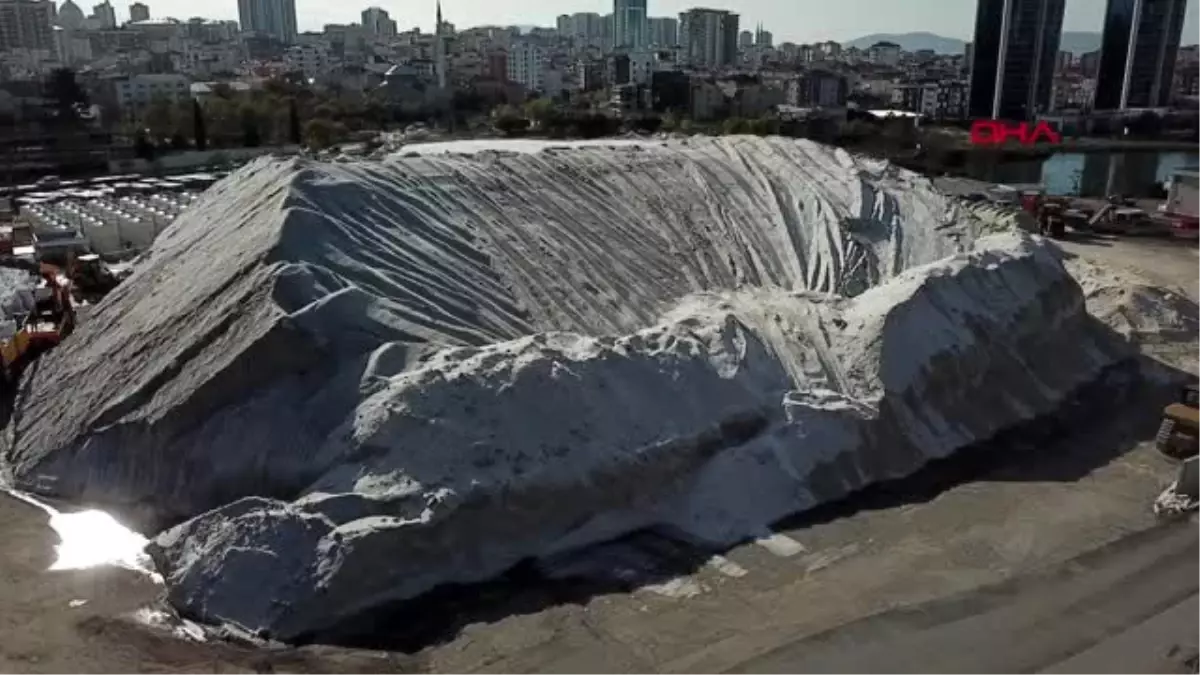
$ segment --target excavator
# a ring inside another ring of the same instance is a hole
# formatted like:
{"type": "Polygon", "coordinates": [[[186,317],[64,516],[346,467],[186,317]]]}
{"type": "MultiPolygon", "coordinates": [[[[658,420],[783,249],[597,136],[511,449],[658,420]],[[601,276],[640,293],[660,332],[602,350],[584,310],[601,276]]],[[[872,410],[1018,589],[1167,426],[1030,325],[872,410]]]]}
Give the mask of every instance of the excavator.
{"type": "Polygon", "coordinates": [[[1058,239],[1065,238],[1064,200],[1059,197],[1049,197],[1039,190],[1030,190],[1022,193],[1021,198],[1021,204],[1023,209],[1036,219],[1040,235],[1058,239]]]}
{"type": "Polygon", "coordinates": [[[75,326],[75,312],[71,289],[71,283],[57,266],[8,256],[0,258],[0,266],[27,271],[40,279],[40,284],[33,290],[33,305],[27,311],[14,316],[17,325],[14,334],[0,342],[0,389],[7,393],[14,389],[24,368],[41,354],[57,345],[72,332],[75,326]]]}
{"type": "Polygon", "coordinates": [[[1117,196],[1111,196],[1107,203],[1081,224],[1082,228],[1094,232],[1132,236],[1161,235],[1170,234],[1170,220],[1155,218],[1142,209],[1132,206],[1133,202],[1117,196]]]}

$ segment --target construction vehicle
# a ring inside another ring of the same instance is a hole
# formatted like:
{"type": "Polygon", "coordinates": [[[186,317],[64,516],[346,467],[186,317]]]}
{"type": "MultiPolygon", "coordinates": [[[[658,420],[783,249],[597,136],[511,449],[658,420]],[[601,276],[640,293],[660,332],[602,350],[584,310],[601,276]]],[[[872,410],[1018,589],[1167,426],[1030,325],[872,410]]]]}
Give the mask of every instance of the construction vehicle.
{"type": "Polygon", "coordinates": [[[1194,383],[1183,388],[1177,401],[1167,406],[1163,412],[1163,418],[1155,440],[1156,447],[1165,454],[1176,457],[1186,457],[1197,454],[1197,444],[1200,439],[1200,387],[1194,383]]]}
{"type": "Polygon", "coordinates": [[[41,354],[57,345],[72,332],[75,325],[75,314],[70,282],[58,267],[19,258],[2,258],[0,265],[28,271],[41,278],[39,286],[33,290],[34,304],[28,313],[13,317],[16,323],[16,329],[12,336],[0,342],[0,388],[6,393],[13,391],[23,369],[41,354]]]}
{"type": "Polygon", "coordinates": [[[1087,212],[1078,208],[1066,208],[1063,213],[1063,217],[1065,224],[1075,231],[1080,232],[1085,232],[1090,230],[1089,221],[1089,216],[1087,212]]]}
{"type": "Polygon", "coordinates": [[[1043,195],[1040,191],[1034,190],[1025,190],[1020,193],[1020,202],[1021,208],[1031,215],[1037,217],[1043,199],[1043,195]]]}
{"type": "Polygon", "coordinates": [[[1146,213],[1140,209],[1122,206],[1110,202],[1106,204],[1089,219],[1088,228],[1096,232],[1125,235],[1137,233],[1141,229],[1142,221],[1146,220],[1146,213]]]}
{"type": "Polygon", "coordinates": [[[1065,238],[1065,221],[1063,204],[1056,200],[1052,201],[1046,200],[1039,207],[1037,215],[1040,233],[1045,236],[1057,239],[1065,238]]]}
{"type": "Polygon", "coordinates": [[[85,254],[73,258],[68,266],[71,280],[76,296],[84,302],[93,303],[102,298],[114,289],[120,282],[120,278],[95,254],[85,254]]]}

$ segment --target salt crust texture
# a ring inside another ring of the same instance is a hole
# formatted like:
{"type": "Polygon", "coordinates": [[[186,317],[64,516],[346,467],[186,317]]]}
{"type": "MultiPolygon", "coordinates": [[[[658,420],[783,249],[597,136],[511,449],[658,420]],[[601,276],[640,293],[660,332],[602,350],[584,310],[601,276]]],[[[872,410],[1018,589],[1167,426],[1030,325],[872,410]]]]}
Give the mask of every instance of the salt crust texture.
{"type": "Polygon", "coordinates": [[[434,154],[338,164],[259,159],[218,184],[162,235],[128,280],[96,307],[65,348],[47,354],[24,384],[8,433],[6,459],[20,485],[62,496],[143,508],[176,523],[150,546],[174,604],[191,616],[295,641],[331,629],[383,603],[413,597],[441,583],[486,580],[524,558],[551,555],[647,527],[664,527],[703,543],[722,546],[760,533],[776,519],[916,468],[1046,413],[1135,351],[1085,309],[1083,294],[1052,244],[1024,234],[1019,214],[963,205],[917,175],[805,141],[732,137],[618,147],[597,146],[515,153],[434,154]]]}

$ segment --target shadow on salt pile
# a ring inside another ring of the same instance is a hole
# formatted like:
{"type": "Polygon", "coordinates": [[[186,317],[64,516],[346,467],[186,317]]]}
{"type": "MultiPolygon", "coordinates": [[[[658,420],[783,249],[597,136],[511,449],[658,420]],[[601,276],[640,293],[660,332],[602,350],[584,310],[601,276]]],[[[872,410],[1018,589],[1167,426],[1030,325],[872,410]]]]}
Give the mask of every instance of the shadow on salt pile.
{"type": "MultiPolygon", "coordinates": [[[[795,530],[826,523],[862,512],[928,502],[954,487],[975,481],[1073,482],[1106,465],[1154,435],[1159,421],[1157,412],[1176,395],[1176,383],[1192,376],[1141,357],[1110,368],[1102,377],[1082,388],[1054,415],[1042,417],[942,459],[935,459],[909,477],[873,484],[844,499],[807,510],[778,522],[775,529],[795,530]],[[1165,369],[1165,378],[1145,378],[1145,368],[1165,369]]],[[[411,652],[452,640],[470,624],[498,622],[506,617],[537,613],[554,606],[587,604],[593,597],[670,584],[708,564],[717,551],[701,549],[666,532],[643,531],[569,555],[569,560],[543,562],[526,560],[492,581],[477,584],[440,586],[422,596],[362,615],[334,632],[309,636],[304,642],[411,652]]],[[[684,590],[666,594],[686,598],[689,594],[684,590]]]]}

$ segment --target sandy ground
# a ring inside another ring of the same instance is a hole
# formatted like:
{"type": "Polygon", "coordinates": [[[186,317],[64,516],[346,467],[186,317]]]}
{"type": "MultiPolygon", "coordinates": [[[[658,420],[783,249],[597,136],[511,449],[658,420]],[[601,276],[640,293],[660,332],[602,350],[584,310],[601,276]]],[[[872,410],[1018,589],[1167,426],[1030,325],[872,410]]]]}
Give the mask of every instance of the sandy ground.
{"type": "Polygon", "coordinates": [[[1200,248],[1191,243],[1167,239],[1152,239],[1124,240],[1110,236],[1082,237],[1069,232],[1067,239],[1059,242],[1066,251],[1079,255],[1098,263],[1125,267],[1137,272],[1158,284],[1182,290],[1193,299],[1200,297],[1200,248]]]}
{"type": "MultiPolygon", "coordinates": [[[[994,448],[989,460],[936,467],[903,484],[783,523],[774,536],[710,557],[651,534],[634,538],[623,555],[641,558],[631,573],[591,582],[530,583],[520,574],[469,591],[441,593],[393,618],[394,634],[380,645],[420,650],[411,655],[324,648],[266,651],[228,645],[186,643],[130,620],[131,613],[153,602],[158,589],[133,573],[112,569],[48,573],[54,540],[42,511],[0,496],[0,595],[6,602],[0,617],[0,670],[12,672],[238,672],[299,671],[368,672],[422,670],[470,672],[715,671],[820,667],[841,671],[863,667],[848,659],[825,661],[787,660],[793,645],[856,628],[868,616],[939,600],[990,597],[980,587],[1005,582],[1037,594],[1039,580],[1062,569],[1078,569],[1082,553],[1125,540],[1127,552],[1157,523],[1149,508],[1154,497],[1173,477],[1176,466],[1151,448],[1160,402],[1148,397],[1127,414],[1103,414],[1049,445],[1033,447],[1017,442],[994,448]]],[[[1078,574],[1079,611],[1112,617],[1112,625],[1088,634],[1058,628],[1051,612],[1040,621],[1015,622],[1011,630],[1061,635],[1040,649],[1053,656],[1037,666],[1070,670],[1120,648],[1122,639],[1144,645],[1143,657],[1186,660],[1196,643],[1149,644],[1138,632],[1158,634],[1153,621],[1175,625],[1170,616],[1197,615],[1195,588],[1150,613],[1125,607],[1109,610],[1099,595],[1116,565],[1132,580],[1124,588],[1137,596],[1157,570],[1136,573],[1142,557],[1114,555],[1078,574]]],[[[1110,242],[1066,245],[1084,257],[1123,264],[1196,295],[1197,256],[1193,247],[1164,248],[1153,242],[1110,242]]],[[[1175,556],[1190,545],[1190,557],[1171,568],[1173,594],[1188,591],[1181,579],[1197,577],[1195,540],[1151,539],[1175,556]]],[[[966,640],[930,668],[1004,669],[966,640]]],[[[983,617],[998,606],[968,603],[983,617]]],[[[916,622],[907,629],[938,632],[916,622]]]]}

